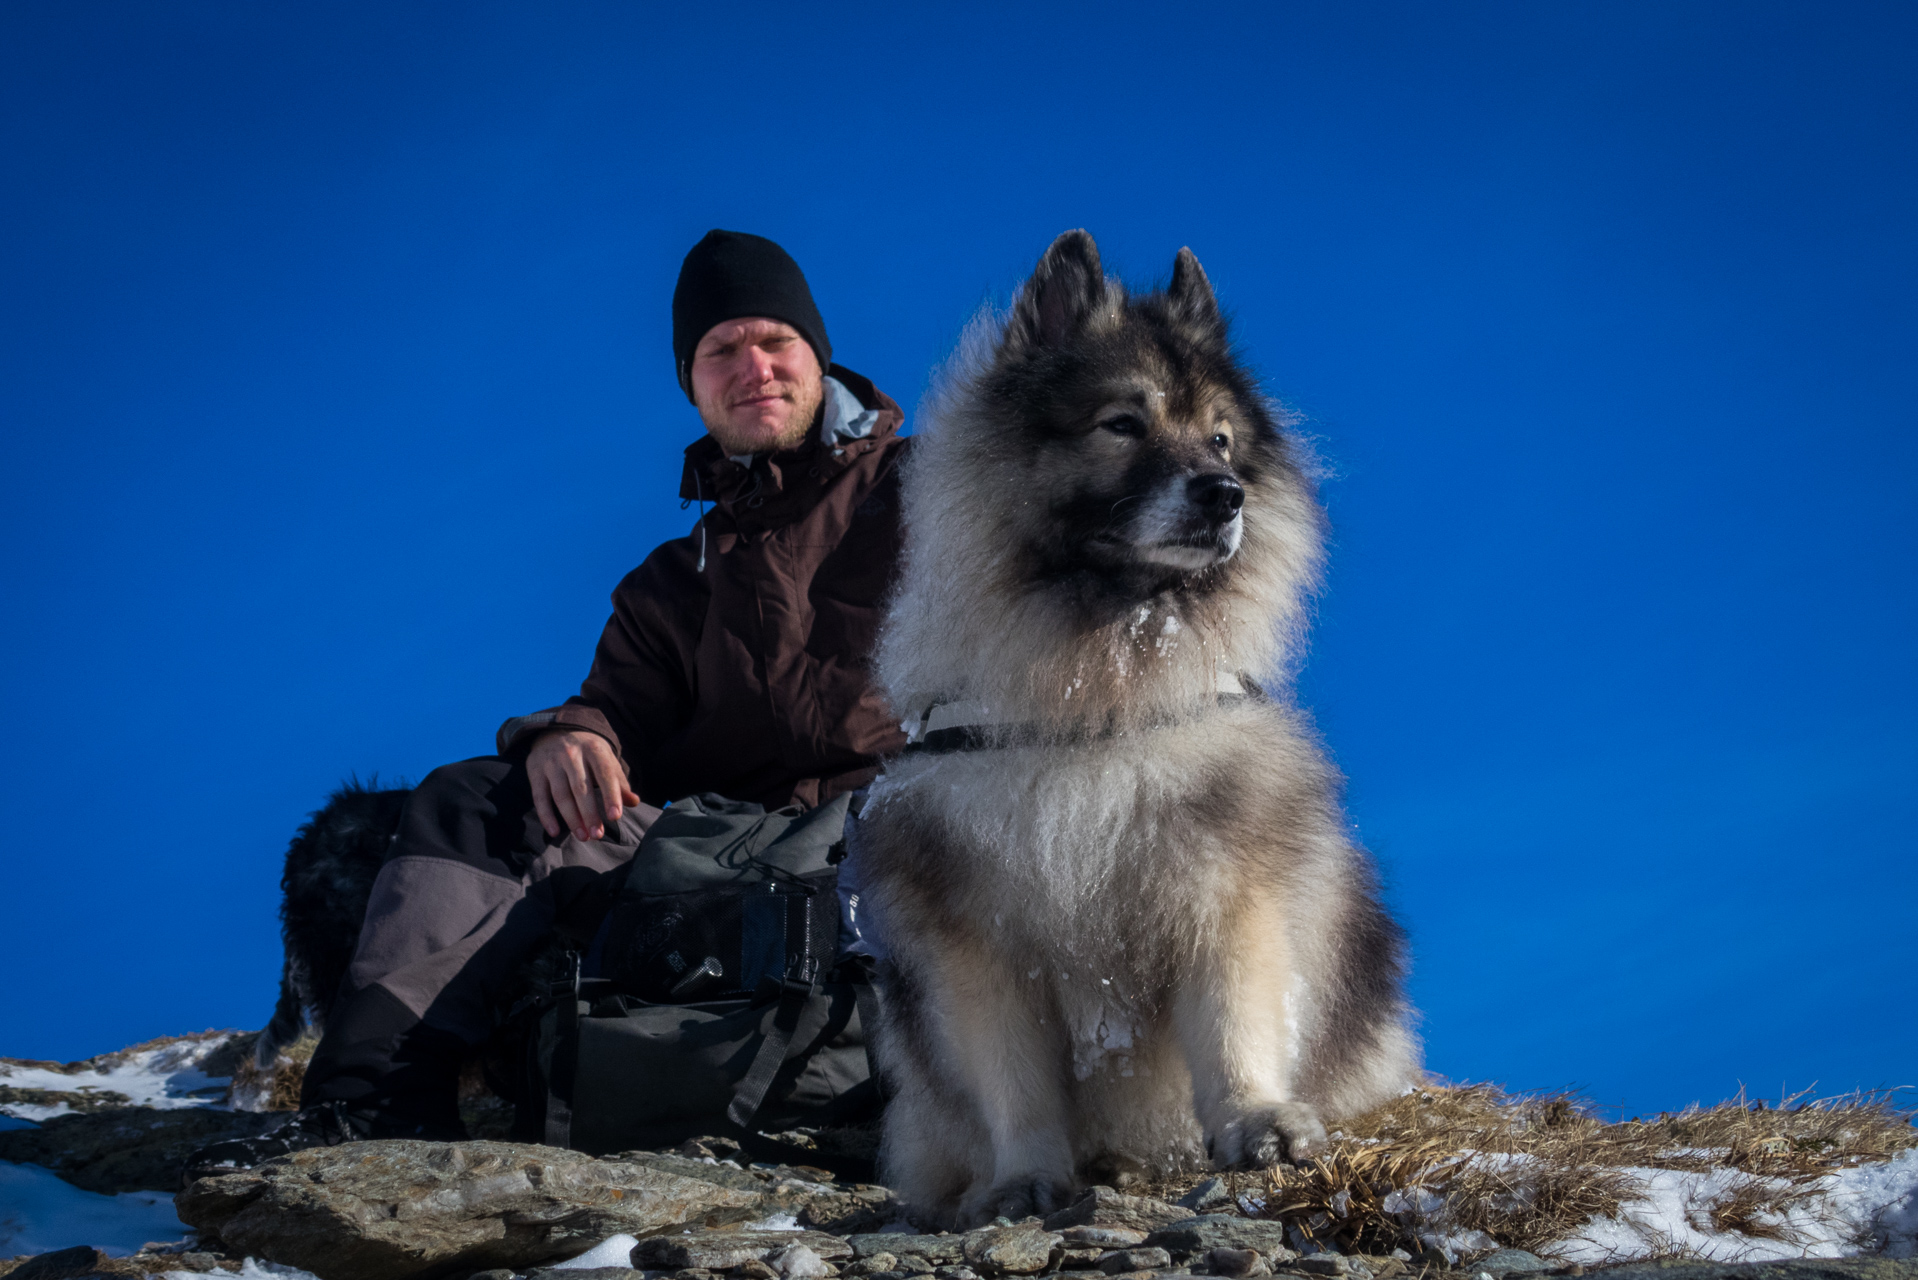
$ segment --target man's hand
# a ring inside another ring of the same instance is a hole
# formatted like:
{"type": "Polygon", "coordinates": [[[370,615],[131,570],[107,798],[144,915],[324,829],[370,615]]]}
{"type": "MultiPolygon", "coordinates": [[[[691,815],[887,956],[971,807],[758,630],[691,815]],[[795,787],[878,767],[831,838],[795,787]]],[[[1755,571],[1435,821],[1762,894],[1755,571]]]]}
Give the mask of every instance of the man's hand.
{"type": "Polygon", "coordinates": [[[639,805],[641,799],[628,787],[623,770],[609,743],[598,734],[577,730],[558,730],[545,733],[535,741],[526,761],[536,812],[548,836],[557,839],[568,829],[581,841],[603,839],[607,824],[619,821],[623,806],[639,805]]]}

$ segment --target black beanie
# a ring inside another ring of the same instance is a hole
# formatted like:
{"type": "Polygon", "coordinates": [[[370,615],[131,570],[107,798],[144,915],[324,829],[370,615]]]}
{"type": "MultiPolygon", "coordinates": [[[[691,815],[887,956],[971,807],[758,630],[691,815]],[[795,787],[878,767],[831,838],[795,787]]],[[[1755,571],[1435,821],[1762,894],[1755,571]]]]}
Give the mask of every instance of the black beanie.
{"type": "Polygon", "coordinates": [[[757,235],[713,229],[684,258],[672,301],[673,341],[678,379],[689,400],[693,398],[690,367],[698,342],[716,324],[746,316],[762,316],[788,323],[804,337],[816,354],[822,373],[830,367],[831,349],[826,330],[799,265],[777,243],[757,235]]]}

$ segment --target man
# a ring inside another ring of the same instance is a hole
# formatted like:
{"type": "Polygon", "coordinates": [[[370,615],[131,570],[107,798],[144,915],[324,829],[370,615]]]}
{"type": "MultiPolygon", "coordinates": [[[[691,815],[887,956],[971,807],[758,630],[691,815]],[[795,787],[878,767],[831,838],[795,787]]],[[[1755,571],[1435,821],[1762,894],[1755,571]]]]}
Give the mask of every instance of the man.
{"type": "Polygon", "coordinates": [[[864,378],[832,363],[826,331],[798,265],[763,237],[713,230],[686,256],[672,301],[678,380],[709,433],[687,449],[680,497],[702,504],[693,534],[663,544],[621,582],[582,692],[561,706],[507,721],[497,733],[497,754],[435,769],[409,798],[390,852],[374,885],[354,961],[306,1074],[300,1112],[264,1137],[216,1144],[189,1159],[189,1177],[246,1166],[295,1149],[368,1137],[464,1138],[454,1095],[461,1058],[492,1031],[494,996],[552,929],[603,908],[605,875],[628,860],[663,803],[703,791],[775,806],[816,804],[870,781],[881,755],[903,744],[895,719],[869,682],[867,664],[900,545],[897,469],[905,448],[899,407],[864,378]]]}

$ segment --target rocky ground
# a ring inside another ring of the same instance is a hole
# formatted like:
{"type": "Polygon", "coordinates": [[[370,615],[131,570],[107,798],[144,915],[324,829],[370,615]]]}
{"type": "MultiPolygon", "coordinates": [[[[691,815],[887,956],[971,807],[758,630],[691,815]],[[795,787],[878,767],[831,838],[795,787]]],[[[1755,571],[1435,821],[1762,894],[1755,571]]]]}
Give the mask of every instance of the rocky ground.
{"type": "MultiPolygon", "coordinates": [[[[1432,1087],[1341,1131],[1326,1158],[1306,1167],[1090,1190],[1061,1213],[954,1234],[928,1232],[888,1189],[806,1164],[756,1164],[725,1138],[602,1157],[500,1140],[506,1115],[495,1099],[468,1098],[469,1126],[486,1136],[465,1143],[369,1142],[300,1152],[250,1171],[199,1181],[178,1195],[179,1239],[102,1252],[99,1238],[0,1262],[5,1280],[229,1274],[334,1280],[601,1280],[642,1271],[651,1280],[807,1280],[835,1276],[890,1280],[1002,1280],[1009,1277],[1289,1276],[1304,1280],[1509,1280],[1604,1271],[1609,1280],[1918,1280],[1918,1175],[1918,1134],[1881,1100],[1792,1109],[1719,1108],[1608,1126],[1557,1100],[1432,1087]],[[1688,1187],[1676,1217],[1658,1217],[1661,1194],[1688,1187]]],[[[52,1170],[75,1195],[132,1197],[175,1188],[184,1154],[220,1137],[257,1131],[279,1116],[220,1107],[210,1084],[235,1041],[221,1037],[143,1046],[87,1064],[0,1063],[0,1109],[38,1114],[38,1125],[0,1131],[0,1170],[52,1170]]],[[[843,1158],[871,1148],[870,1132],[781,1135],[843,1158]]],[[[272,1099],[274,1082],[247,1079],[228,1075],[226,1098],[272,1099]]]]}

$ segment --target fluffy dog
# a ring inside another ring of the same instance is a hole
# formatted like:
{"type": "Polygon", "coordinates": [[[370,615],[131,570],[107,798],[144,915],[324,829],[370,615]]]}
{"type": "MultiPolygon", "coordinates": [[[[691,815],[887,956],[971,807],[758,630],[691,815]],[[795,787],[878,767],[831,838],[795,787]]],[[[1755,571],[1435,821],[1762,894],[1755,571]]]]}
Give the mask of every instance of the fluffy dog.
{"type": "Polygon", "coordinates": [[[1285,688],[1321,561],[1322,517],[1295,443],[1234,352],[1210,283],[1189,249],[1178,253],[1169,288],[1133,297],[1103,273],[1093,239],[1077,230],[1057,239],[1005,315],[982,314],[928,396],[904,479],[907,557],[876,660],[879,682],[922,743],[888,765],[857,824],[855,857],[890,953],[882,1063],[892,1089],[881,1167],[922,1214],[955,1225],[1056,1209],[1078,1184],[1197,1166],[1262,1166],[1307,1155],[1325,1136],[1324,1122],[1394,1097],[1416,1077],[1418,1054],[1402,992],[1402,934],[1379,905],[1371,861],[1352,841],[1338,801],[1339,779],[1285,688]]]}

